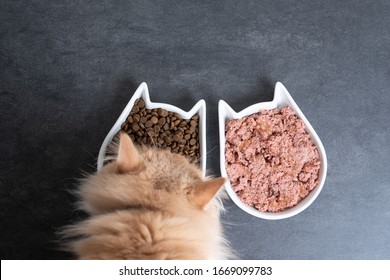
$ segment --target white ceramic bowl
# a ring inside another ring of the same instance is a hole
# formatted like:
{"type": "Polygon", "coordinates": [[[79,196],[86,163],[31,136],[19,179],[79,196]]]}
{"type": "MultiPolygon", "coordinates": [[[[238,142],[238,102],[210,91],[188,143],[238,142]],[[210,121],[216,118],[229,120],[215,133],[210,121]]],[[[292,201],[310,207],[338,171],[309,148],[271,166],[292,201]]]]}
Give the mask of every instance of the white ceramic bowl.
{"type": "Polygon", "coordinates": [[[225,101],[220,100],[218,109],[219,119],[220,154],[220,163],[221,175],[228,179],[225,166],[225,121],[233,119],[239,119],[258,112],[263,109],[270,109],[279,108],[287,105],[291,107],[299,118],[305,123],[306,129],[315,145],[317,146],[321,162],[321,166],[319,172],[319,185],[311,191],[305,198],[296,205],[281,212],[274,213],[268,212],[262,212],[254,208],[247,205],[240,200],[231,186],[229,179],[225,185],[225,188],[233,202],[243,210],[254,216],[265,219],[274,220],[287,218],[295,215],[301,212],[305,209],[317,198],[323,187],[327,172],[327,160],[325,151],[321,141],[317,134],[313,128],[282,83],[277,82],[275,88],[274,97],[272,101],[268,102],[261,102],[250,106],[239,112],[235,112],[225,101]]]}
{"type": "Polygon", "coordinates": [[[155,103],[150,101],[149,93],[147,85],[144,81],[138,88],[133,95],[123,111],[105,138],[100,149],[98,157],[97,168],[99,170],[103,167],[104,159],[105,158],[108,144],[110,144],[114,136],[120,131],[122,123],[126,120],[133,107],[135,100],[139,98],[143,99],[145,103],[145,107],[149,109],[160,108],[179,114],[183,119],[189,119],[196,114],[200,115],[199,116],[199,129],[200,159],[200,167],[202,171],[202,175],[205,176],[206,170],[206,128],[205,124],[206,120],[206,105],[204,100],[198,101],[191,110],[187,112],[175,106],[169,104],[163,103],[155,103]]]}

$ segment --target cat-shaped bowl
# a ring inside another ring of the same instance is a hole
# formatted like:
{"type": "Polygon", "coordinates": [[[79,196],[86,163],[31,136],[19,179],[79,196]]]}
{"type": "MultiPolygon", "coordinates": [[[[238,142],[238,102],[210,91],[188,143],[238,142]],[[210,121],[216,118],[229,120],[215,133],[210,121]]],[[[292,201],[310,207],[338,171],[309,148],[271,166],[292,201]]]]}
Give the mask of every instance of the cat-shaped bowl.
{"type": "Polygon", "coordinates": [[[171,112],[179,114],[184,119],[188,119],[197,114],[199,115],[199,130],[198,137],[200,153],[200,167],[202,171],[202,175],[206,176],[206,128],[205,124],[206,120],[206,105],[203,99],[197,102],[191,110],[187,112],[175,106],[168,104],[151,102],[147,85],[144,81],[137,89],[113,126],[105,138],[99,152],[97,164],[97,170],[101,170],[103,166],[107,150],[107,146],[111,143],[115,135],[121,130],[121,126],[126,120],[133,107],[135,102],[138,98],[142,98],[145,103],[145,108],[150,109],[161,108],[171,112]]]}
{"type": "Polygon", "coordinates": [[[237,206],[248,213],[254,216],[265,219],[274,220],[287,218],[295,215],[301,212],[305,209],[317,198],[323,187],[327,172],[327,160],[325,150],[321,141],[317,134],[313,128],[282,83],[277,82],[275,88],[273,100],[269,102],[261,102],[252,105],[239,112],[235,112],[225,101],[221,100],[219,102],[218,115],[219,113],[219,128],[220,150],[220,163],[221,175],[226,178],[228,178],[225,165],[225,127],[226,121],[233,119],[240,119],[265,109],[269,109],[280,108],[286,105],[290,106],[298,117],[304,122],[307,131],[318,150],[321,163],[318,180],[318,185],[303,199],[296,205],[281,212],[262,212],[242,202],[232,188],[229,179],[225,185],[225,188],[230,197],[237,206]]]}

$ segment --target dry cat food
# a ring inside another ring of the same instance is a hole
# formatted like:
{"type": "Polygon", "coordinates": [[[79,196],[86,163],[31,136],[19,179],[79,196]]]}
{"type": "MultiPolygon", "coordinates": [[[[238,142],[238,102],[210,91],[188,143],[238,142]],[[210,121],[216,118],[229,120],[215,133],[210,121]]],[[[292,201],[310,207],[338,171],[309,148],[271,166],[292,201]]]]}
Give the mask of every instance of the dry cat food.
{"type": "Polygon", "coordinates": [[[169,149],[173,152],[180,153],[187,157],[192,162],[196,162],[200,159],[199,130],[199,115],[195,115],[190,119],[183,119],[179,114],[168,111],[162,108],[149,109],[145,108],[145,104],[143,99],[139,98],[135,102],[131,111],[125,122],[121,126],[121,130],[126,132],[132,139],[135,143],[140,144],[152,145],[166,149],[169,149]]]}
{"type": "Polygon", "coordinates": [[[318,177],[320,166],[320,161],[318,151],[305,130],[305,126],[302,120],[298,118],[290,107],[286,106],[280,109],[264,110],[241,119],[227,121],[226,127],[226,139],[225,152],[226,160],[225,164],[227,173],[233,189],[241,200],[246,204],[264,212],[279,212],[295,205],[305,197],[318,185],[318,177]]]}

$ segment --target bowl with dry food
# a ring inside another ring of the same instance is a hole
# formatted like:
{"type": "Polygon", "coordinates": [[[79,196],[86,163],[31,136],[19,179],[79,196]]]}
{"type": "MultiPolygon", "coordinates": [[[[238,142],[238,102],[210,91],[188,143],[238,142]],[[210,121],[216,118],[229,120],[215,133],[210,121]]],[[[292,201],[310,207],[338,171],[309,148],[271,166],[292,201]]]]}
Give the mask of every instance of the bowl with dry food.
{"type": "Polygon", "coordinates": [[[180,108],[170,104],[151,102],[148,87],[144,81],[137,89],[113,126],[105,138],[100,149],[98,158],[97,167],[98,171],[102,168],[107,157],[109,145],[120,131],[127,133],[136,144],[156,146],[160,148],[167,149],[185,156],[192,162],[199,165],[204,177],[206,172],[206,132],[205,128],[206,114],[206,105],[204,100],[198,101],[191,110],[185,111],[180,108]]]}
{"type": "Polygon", "coordinates": [[[321,141],[316,132],[281,82],[277,82],[275,88],[273,101],[256,103],[239,112],[235,112],[225,101],[219,100],[219,107],[220,167],[222,176],[228,178],[225,188],[233,202],[243,210],[256,217],[273,220],[288,218],[301,212],[309,206],[317,197],[323,188],[327,171],[327,160],[325,150],[321,141]]]}

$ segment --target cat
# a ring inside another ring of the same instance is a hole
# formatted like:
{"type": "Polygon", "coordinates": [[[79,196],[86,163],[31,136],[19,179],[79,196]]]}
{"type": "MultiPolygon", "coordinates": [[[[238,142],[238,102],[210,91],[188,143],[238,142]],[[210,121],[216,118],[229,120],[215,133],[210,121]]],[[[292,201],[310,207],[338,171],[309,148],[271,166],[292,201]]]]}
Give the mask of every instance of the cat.
{"type": "Polygon", "coordinates": [[[107,164],[99,171],[83,180],[76,193],[80,200],[79,205],[90,217],[76,224],[65,227],[60,234],[66,239],[65,248],[79,259],[136,259],[140,260],[207,259],[231,259],[233,255],[223,235],[220,220],[220,213],[223,209],[220,190],[225,182],[224,178],[204,178],[196,165],[192,164],[183,156],[157,147],[135,146],[127,134],[120,132],[116,160],[107,164]]]}

